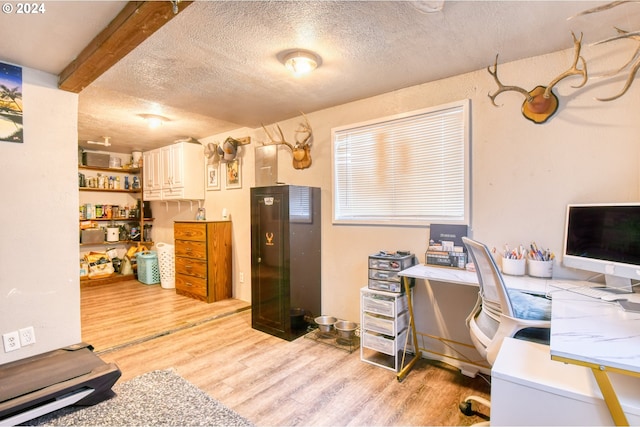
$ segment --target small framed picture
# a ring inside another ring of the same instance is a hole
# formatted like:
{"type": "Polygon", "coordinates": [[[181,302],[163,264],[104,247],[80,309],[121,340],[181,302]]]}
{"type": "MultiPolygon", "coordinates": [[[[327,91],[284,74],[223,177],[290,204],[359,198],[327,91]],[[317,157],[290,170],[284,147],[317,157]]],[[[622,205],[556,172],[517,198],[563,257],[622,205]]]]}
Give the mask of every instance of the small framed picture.
{"type": "Polygon", "coordinates": [[[225,165],[226,170],[225,177],[225,189],[238,189],[242,187],[241,172],[241,163],[239,158],[237,158],[232,161],[227,162],[225,165]]]}
{"type": "Polygon", "coordinates": [[[215,164],[207,164],[207,175],[206,173],[207,181],[207,190],[209,191],[216,190],[220,190],[220,179],[219,175],[220,171],[220,167],[219,163],[215,164]]]}

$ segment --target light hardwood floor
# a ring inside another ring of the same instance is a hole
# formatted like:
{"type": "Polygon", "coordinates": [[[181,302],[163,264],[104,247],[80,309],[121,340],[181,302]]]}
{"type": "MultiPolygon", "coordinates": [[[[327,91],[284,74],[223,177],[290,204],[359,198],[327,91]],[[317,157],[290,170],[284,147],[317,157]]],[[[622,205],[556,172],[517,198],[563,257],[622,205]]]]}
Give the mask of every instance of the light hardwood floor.
{"type": "Polygon", "coordinates": [[[208,304],[177,295],[171,290],[132,281],[112,284],[82,287],[82,332],[84,341],[93,345],[104,361],[117,363],[123,374],[120,382],[152,370],[173,368],[185,378],[213,397],[259,426],[354,426],[467,425],[484,420],[477,416],[465,417],[456,406],[468,393],[488,397],[490,387],[483,378],[467,378],[450,365],[421,359],[402,382],[397,382],[395,373],[360,361],[359,351],[352,353],[303,337],[291,342],[251,329],[251,315],[247,302],[232,299],[208,304]]]}

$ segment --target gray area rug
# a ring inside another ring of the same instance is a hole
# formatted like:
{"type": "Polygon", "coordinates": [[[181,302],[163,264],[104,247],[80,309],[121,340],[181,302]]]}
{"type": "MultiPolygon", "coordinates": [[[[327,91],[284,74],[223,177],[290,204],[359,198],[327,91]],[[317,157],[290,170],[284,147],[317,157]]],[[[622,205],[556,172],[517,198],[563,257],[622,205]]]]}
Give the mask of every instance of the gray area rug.
{"type": "Polygon", "coordinates": [[[113,389],[116,393],[115,397],[89,407],[67,407],[24,423],[26,425],[75,426],[242,426],[253,426],[249,421],[209,396],[194,385],[185,380],[172,370],[162,370],[149,372],[126,382],[116,384],[113,389]]]}

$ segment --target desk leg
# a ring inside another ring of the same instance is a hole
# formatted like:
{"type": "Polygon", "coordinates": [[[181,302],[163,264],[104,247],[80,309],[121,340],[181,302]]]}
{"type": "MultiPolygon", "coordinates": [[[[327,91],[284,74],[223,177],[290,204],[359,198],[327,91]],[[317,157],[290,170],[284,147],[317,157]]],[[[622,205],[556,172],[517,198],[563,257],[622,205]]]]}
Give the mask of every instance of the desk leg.
{"type": "Polygon", "coordinates": [[[616,426],[629,426],[629,424],[625,414],[621,407],[619,400],[614,390],[606,370],[602,370],[596,367],[591,367],[592,371],[604,398],[604,400],[610,412],[616,426]]]}
{"type": "Polygon", "coordinates": [[[591,369],[600,390],[603,396],[606,405],[616,426],[630,426],[613,387],[607,373],[607,369],[627,375],[638,376],[638,373],[630,373],[626,371],[609,368],[591,363],[579,361],[561,356],[551,356],[552,360],[587,367],[591,369]]]}
{"type": "Polygon", "coordinates": [[[403,364],[400,371],[397,375],[397,379],[400,383],[404,379],[413,366],[421,356],[421,353],[419,349],[414,316],[413,309],[412,295],[410,287],[410,279],[403,276],[402,279],[407,298],[409,313],[409,326],[411,331],[414,350],[414,356],[410,362],[405,366],[404,363],[407,351],[407,344],[405,341],[402,358],[403,364]]]}

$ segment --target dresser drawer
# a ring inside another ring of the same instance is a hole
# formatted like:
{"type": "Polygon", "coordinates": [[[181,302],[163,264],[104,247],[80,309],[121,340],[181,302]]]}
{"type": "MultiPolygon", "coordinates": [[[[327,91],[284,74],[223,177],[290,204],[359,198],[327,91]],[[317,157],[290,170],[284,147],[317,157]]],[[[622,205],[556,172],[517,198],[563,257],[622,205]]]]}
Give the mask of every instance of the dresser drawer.
{"type": "Polygon", "coordinates": [[[199,241],[206,242],[207,232],[206,224],[190,223],[174,223],[174,238],[177,240],[188,240],[199,241]]]}
{"type": "Polygon", "coordinates": [[[185,240],[175,240],[175,257],[181,257],[196,258],[206,260],[207,256],[207,246],[206,242],[185,240]]]}
{"type": "Polygon", "coordinates": [[[177,273],[175,279],[175,286],[178,291],[183,291],[190,294],[201,295],[199,296],[207,297],[207,283],[206,279],[181,274],[177,273]]]}
{"type": "Polygon", "coordinates": [[[205,279],[207,278],[207,262],[202,260],[180,257],[176,257],[175,262],[175,266],[176,274],[181,274],[198,277],[205,279]]]}

